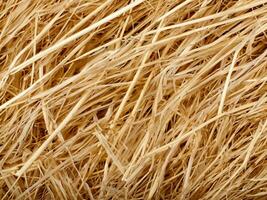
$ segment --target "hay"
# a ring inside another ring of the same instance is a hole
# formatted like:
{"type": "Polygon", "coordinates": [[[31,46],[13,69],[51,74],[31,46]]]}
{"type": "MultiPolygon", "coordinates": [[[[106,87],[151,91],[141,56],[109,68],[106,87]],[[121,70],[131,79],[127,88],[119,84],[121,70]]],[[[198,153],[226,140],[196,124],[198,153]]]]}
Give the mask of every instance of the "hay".
{"type": "Polygon", "coordinates": [[[267,0],[117,0],[0,0],[0,198],[5,199],[266,199],[267,193],[267,77],[267,0]]]}

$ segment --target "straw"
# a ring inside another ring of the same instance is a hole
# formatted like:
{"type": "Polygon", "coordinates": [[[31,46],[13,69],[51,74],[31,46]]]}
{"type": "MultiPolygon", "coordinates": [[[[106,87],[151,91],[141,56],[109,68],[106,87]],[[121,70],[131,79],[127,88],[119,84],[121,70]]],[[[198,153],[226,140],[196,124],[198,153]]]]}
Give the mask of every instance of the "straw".
{"type": "Polygon", "coordinates": [[[267,0],[230,0],[226,1],[210,0],[130,0],[59,1],[51,0],[36,1],[24,0],[0,1],[0,199],[157,199],[266,199],[267,189],[267,142],[267,97],[266,93],[267,69],[267,0]]]}

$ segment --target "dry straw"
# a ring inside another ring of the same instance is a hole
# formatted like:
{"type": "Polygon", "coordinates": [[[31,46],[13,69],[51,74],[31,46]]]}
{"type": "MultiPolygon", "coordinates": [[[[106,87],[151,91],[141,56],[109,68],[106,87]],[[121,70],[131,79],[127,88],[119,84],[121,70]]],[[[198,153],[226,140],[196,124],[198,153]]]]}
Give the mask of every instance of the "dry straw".
{"type": "Polygon", "coordinates": [[[0,0],[0,199],[207,199],[267,199],[267,28],[267,0],[97,0],[0,0]]]}

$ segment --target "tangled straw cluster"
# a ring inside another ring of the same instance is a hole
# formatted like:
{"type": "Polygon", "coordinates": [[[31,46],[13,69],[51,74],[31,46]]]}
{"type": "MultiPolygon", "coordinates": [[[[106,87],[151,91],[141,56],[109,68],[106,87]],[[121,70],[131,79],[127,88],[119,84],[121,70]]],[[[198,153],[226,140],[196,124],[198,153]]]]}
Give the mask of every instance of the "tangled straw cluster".
{"type": "Polygon", "coordinates": [[[0,0],[0,196],[4,199],[204,199],[266,199],[267,193],[267,85],[267,0],[85,0],[0,0]]]}

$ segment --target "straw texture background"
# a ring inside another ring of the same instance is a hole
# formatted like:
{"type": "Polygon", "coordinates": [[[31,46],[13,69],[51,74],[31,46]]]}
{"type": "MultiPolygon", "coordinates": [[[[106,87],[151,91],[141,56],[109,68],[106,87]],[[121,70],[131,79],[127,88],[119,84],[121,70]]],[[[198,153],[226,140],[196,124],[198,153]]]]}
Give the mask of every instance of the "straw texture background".
{"type": "Polygon", "coordinates": [[[267,199],[267,31],[267,0],[62,0],[0,0],[0,199],[130,199],[182,199],[186,200],[211,199],[220,200],[267,199]]]}

